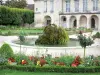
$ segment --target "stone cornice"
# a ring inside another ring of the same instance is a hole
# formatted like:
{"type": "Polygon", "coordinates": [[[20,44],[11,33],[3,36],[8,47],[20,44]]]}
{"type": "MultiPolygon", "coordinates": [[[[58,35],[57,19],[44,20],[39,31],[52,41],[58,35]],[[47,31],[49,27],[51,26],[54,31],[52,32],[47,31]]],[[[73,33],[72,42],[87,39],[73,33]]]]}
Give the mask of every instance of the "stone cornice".
{"type": "Polygon", "coordinates": [[[69,12],[71,13],[59,13],[59,15],[72,15],[83,14],[100,14],[100,12],[83,12],[73,13],[69,12]]]}

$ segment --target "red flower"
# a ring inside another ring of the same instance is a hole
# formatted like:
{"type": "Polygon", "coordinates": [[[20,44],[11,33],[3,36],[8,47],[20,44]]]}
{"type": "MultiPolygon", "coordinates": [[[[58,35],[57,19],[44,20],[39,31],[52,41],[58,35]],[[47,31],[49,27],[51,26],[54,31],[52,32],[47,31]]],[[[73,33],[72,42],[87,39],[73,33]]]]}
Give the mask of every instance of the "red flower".
{"type": "Polygon", "coordinates": [[[77,67],[77,65],[75,64],[70,65],[73,67],[77,67]]]}
{"type": "Polygon", "coordinates": [[[13,59],[12,57],[8,59],[8,61],[15,62],[14,57],[13,59]]]}
{"type": "Polygon", "coordinates": [[[74,60],[72,64],[70,65],[73,67],[75,67],[79,65],[80,64],[80,60],[81,60],[80,56],[77,56],[74,60]]]}
{"type": "Polygon", "coordinates": [[[22,60],[21,63],[22,65],[27,64],[27,61],[26,60],[22,60]]]}
{"type": "Polygon", "coordinates": [[[46,63],[45,59],[40,59],[40,63],[41,67],[46,64],[46,63]]]}

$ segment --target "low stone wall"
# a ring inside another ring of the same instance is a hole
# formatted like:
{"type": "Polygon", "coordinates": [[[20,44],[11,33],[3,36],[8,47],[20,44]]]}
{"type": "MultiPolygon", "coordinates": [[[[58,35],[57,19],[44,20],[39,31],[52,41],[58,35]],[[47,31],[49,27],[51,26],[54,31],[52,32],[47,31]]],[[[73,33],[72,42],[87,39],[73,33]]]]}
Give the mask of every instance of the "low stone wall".
{"type": "MultiPolygon", "coordinates": [[[[79,56],[83,57],[84,50],[81,46],[73,47],[45,47],[31,46],[23,46],[22,44],[21,49],[21,53],[25,53],[24,54],[32,56],[32,55],[35,56],[40,56],[49,54],[53,56],[54,57],[65,55],[74,55],[72,56],[81,55],[79,56]]],[[[92,46],[88,46],[86,49],[86,56],[92,55],[96,56],[100,56],[100,45],[97,44],[98,41],[97,40],[93,41],[95,42],[92,46]]],[[[15,53],[19,53],[20,51],[20,45],[19,45],[12,43],[12,40],[15,40],[19,38],[17,37],[13,37],[13,39],[5,41],[7,42],[5,43],[11,44],[9,45],[13,48],[14,52],[15,53]]],[[[31,39],[31,37],[38,38],[38,36],[29,36],[31,39]]],[[[10,36],[9,38],[11,38],[10,36]]]]}
{"type": "MultiPolygon", "coordinates": [[[[83,56],[83,52],[84,52],[83,48],[79,47],[34,47],[22,46],[21,49],[21,53],[23,53],[27,55],[28,55],[32,56],[30,55],[36,56],[40,56],[48,54],[52,55],[54,57],[65,55],[75,55],[73,56],[80,55],[82,58],[83,56]]],[[[100,56],[100,46],[89,46],[91,47],[87,47],[86,52],[86,56],[92,55],[96,56],[100,56]]],[[[13,47],[14,53],[19,53],[20,51],[20,46],[17,46],[11,45],[12,49],[13,47]]]]}

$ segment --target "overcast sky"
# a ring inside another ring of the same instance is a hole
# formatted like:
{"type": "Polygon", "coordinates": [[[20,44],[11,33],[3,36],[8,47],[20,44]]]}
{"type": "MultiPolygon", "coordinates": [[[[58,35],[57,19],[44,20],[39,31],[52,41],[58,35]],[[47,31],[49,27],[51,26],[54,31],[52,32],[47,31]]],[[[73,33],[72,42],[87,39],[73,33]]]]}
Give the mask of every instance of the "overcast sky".
{"type": "MultiPolygon", "coordinates": [[[[26,0],[28,4],[34,4],[34,0],[26,0]]],[[[2,0],[5,1],[7,0],[2,0]]]]}
{"type": "Polygon", "coordinates": [[[29,4],[33,4],[34,2],[34,0],[27,0],[28,5],[29,4]]]}

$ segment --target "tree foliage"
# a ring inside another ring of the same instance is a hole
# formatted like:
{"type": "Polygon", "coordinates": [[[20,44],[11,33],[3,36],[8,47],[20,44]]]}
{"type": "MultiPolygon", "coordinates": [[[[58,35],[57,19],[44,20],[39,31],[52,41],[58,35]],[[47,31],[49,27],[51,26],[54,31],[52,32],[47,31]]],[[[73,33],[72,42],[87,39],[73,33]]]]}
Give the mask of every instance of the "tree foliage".
{"type": "Polygon", "coordinates": [[[44,28],[44,32],[43,35],[39,36],[39,37],[36,41],[35,43],[37,44],[44,45],[63,45],[67,44],[67,42],[69,39],[69,37],[65,29],[61,27],[57,27],[56,25],[52,24],[53,25],[49,25],[44,28]]]}
{"type": "Polygon", "coordinates": [[[17,8],[25,8],[27,4],[26,1],[27,0],[7,0],[5,4],[7,6],[17,8]]]}
{"type": "Polygon", "coordinates": [[[92,44],[93,44],[93,40],[89,37],[87,38],[81,34],[78,36],[78,37],[81,47],[86,48],[86,46],[88,46],[92,44]]]}
{"type": "Polygon", "coordinates": [[[1,20],[0,18],[0,24],[5,25],[22,25],[26,23],[30,24],[34,22],[34,12],[30,10],[26,9],[12,8],[4,6],[0,6],[0,16],[1,20]]]}
{"type": "Polygon", "coordinates": [[[86,46],[89,46],[93,44],[93,40],[89,37],[88,38],[84,36],[81,34],[79,34],[78,39],[81,46],[82,47],[84,48],[84,59],[85,61],[85,56],[86,46]]]}

